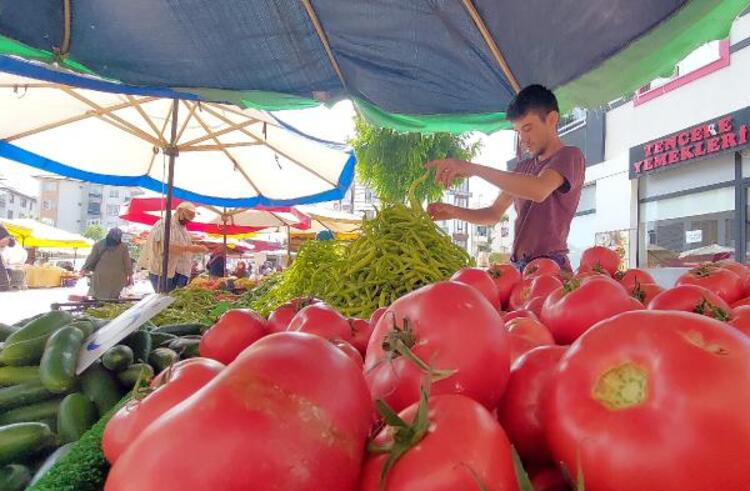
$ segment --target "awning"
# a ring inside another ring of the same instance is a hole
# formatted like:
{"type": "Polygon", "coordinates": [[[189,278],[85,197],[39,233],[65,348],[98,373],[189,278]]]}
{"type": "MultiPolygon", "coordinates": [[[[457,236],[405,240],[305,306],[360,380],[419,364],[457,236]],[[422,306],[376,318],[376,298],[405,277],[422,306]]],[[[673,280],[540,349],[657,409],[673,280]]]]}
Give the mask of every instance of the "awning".
{"type": "Polygon", "coordinates": [[[45,248],[53,248],[80,249],[91,248],[94,242],[80,235],[68,232],[32,219],[0,219],[0,221],[23,247],[30,248],[34,247],[45,248]]]}
{"type": "Polygon", "coordinates": [[[525,0],[406,0],[306,0],[281,2],[265,0],[195,0],[187,3],[158,0],[108,0],[65,2],[30,0],[4,3],[0,17],[0,53],[43,62],[42,66],[31,66],[9,56],[0,59],[0,70],[67,84],[139,95],[232,103],[243,107],[273,110],[306,107],[350,97],[363,115],[376,124],[409,131],[493,131],[505,126],[504,111],[518,88],[535,82],[554,88],[565,107],[601,105],[633,91],[656,77],[672,72],[675,63],[707,41],[727,37],[733,19],[750,4],[749,0],[525,0]],[[53,62],[77,74],[72,75],[52,69],[53,62]]]}

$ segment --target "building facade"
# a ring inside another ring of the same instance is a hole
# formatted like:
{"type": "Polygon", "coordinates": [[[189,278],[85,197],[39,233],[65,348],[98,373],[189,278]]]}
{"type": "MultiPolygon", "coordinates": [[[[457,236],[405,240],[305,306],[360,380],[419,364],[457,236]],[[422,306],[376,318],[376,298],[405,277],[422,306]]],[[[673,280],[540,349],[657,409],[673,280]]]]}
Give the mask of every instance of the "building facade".
{"type": "Polygon", "coordinates": [[[0,185],[0,218],[14,219],[21,218],[36,218],[37,214],[37,199],[21,192],[12,187],[8,186],[0,185]]]}
{"type": "Polygon", "coordinates": [[[109,186],[79,181],[57,176],[38,176],[40,187],[40,196],[39,217],[44,222],[73,233],[83,233],[88,225],[100,225],[106,229],[122,225],[126,223],[119,218],[121,206],[127,203],[133,197],[143,193],[138,188],[109,186]]]}
{"type": "Polygon", "coordinates": [[[631,98],[613,102],[603,113],[603,125],[594,132],[589,124],[575,130],[579,136],[588,133],[602,134],[604,138],[603,159],[587,161],[585,186],[578,213],[573,222],[569,241],[572,262],[576,265],[582,249],[597,244],[618,248],[629,265],[650,268],[690,266],[702,260],[733,257],[746,262],[749,247],[748,206],[750,195],[750,148],[748,134],[750,113],[750,12],[736,19],[728,38],[702,47],[679,64],[673,77],[657,80],[641,89],[631,98]]]}

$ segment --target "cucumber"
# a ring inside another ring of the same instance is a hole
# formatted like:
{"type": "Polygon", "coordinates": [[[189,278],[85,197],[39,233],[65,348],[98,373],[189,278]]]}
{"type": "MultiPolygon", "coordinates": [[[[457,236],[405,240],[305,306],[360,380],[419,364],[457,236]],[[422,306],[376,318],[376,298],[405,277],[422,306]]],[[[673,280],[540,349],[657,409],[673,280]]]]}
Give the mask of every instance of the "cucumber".
{"type": "Polygon", "coordinates": [[[134,361],[134,355],[132,349],[126,345],[116,345],[108,350],[102,357],[102,364],[107,370],[118,372],[127,369],[134,361]]]}
{"type": "Polygon", "coordinates": [[[0,465],[20,461],[26,458],[42,452],[52,445],[55,439],[54,435],[48,426],[42,423],[30,422],[13,424],[0,427],[0,465]]]}
{"type": "Polygon", "coordinates": [[[123,397],[124,393],[111,372],[104,369],[100,363],[96,362],[80,375],[80,381],[83,394],[91,400],[96,405],[99,415],[102,416],[111,408],[123,397]]]}
{"type": "Polygon", "coordinates": [[[19,407],[0,413],[0,425],[6,425],[25,422],[38,422],[50,419],[56,420],[57,412],[62,398],[57,398],[44,401],[19,407]]]}
{"type": "Polygon", "coordinates": [[[73,393],[65,397],[60,404],[57,415],[57,424],[56,424],[59,441],[63,443],[75,442],[97,421],[98,415],[96,406],[84,395],[80,393],[73,393]]]}
{"type": "Polygon", "coordinates": [[[53,398],[55,395],[45,388],[39,380],[7,387],[0,388],[0,411],[6,411],[15,408],[47,400],[53,398]]]}
{"type": "Polygon", "coordinates": [[[128,389],[133,388],[139,380],[144,383],[150,382],[154,375],[154,371],[150,364],[138,362],[133,364],[127,369],[118,373],[117,376],[118,380],[128,389]]]}
{"type": "Polygon", "coordinates": [[[41,313],[18,321],[13,324],[12,327],[20,328],[24,326],[30,322],[39,318],[46,314],[47,313],[41,313]]]}
{"type": "Polygon", "coordinates": [[[4,341],[13,333],[18,330],[18,327],[11,326],[5,325],[7,324],[0,323],[0,341],[4,341]]]}
{"type": "Polygon", "coordinates": [[[40,479],[63,457],[68,454],[73,447],[75,443],[68,443],[63,445],[57,449],[45,459],[34,475],[28,486],[32,486],[40,479]]]}
{"type": "Polygon", "coordinates": [[[135,361],[146,361],[152,349],[152,342],[150,333],[145,330],[136,330],[125,338],[121,343],[128,346],[132,349],[135,361]]]}
{"type": "Polygon", "coordinates": [[[92,317],[87,315],[83,315],[79,317],[78,316],[78,320],[85,320],[91,322],[94,326],[94,331],[96,331],[108,324],[109,320],[96,318],[97,317],[92,317]]]}
{"type": "Polygon", "coordinates": [[[151,332],[150,335],[151,335],[152,343],[154,347],[161,347],[168,344],[173,340],[177,338],[178,336],[166,333],[156,332],[151,332]]]}
{"type": "Polygon", "coordinates": [[[40,382],[39,366],[26,366],[10,367],[4,366],[0,368],[0,386],[7,386],[31,382],[40,382]]]}
{"type": "Polygon", "coordinates": [[[40,361],[48,338],[56,331],[72,321],[72,315],[63,311],[52,311],[30,322],[12,334],[5,340],[5,344],[0,355],[0,362],[8,365],[19,366],[36,364],[40,361]]]}
{"type": "Polygon", "coordinates": [[[40,364],[39,370],[42,383],[49,391],[56,393],[66,393],[74,388],[76,381],[76,369],[80,352],[84,341],[84,333],[76,327],[69,325],[58,330],[49,337],[40,364]]]}
{"type": "Polygon", "coordinates": [[[28,468],[25,466],[17,464],[11,464],[0,468],[0,490],[5,491],[20,491],[24,490],[31,480],[31,474],[28,468]]]}
{"type": "Polygon", "coordinates": [[[80,329],[84,336],[85,340],[95,332],[97,328],[93,321],[86,319],[77,319],[68,325],[80,329]]]}
{"type": "Polygon", "coordinates": [[[181,324],[169,324],[160,326],[153,330],[153,332],[172,334],[178,336],[195,335],[199,335],[208,328],[206,325],[199,323],[185,323],[181,324]]]}
{"type": "Polygon", "coordinates": [[[177,362],[180,358],[176,352],[168,348],[161,347],[152,351],[149,357],[149,363],[154,369],[155,373],[160,373],[172,364],[177,362]]]}
{"type": "Polygon", "coordinates": [[[169,348],[175,351],[183,358],[189,358],[199,356],[199,351],[200,339],[185,337],[174,339],[168,344],[169,348]]]}

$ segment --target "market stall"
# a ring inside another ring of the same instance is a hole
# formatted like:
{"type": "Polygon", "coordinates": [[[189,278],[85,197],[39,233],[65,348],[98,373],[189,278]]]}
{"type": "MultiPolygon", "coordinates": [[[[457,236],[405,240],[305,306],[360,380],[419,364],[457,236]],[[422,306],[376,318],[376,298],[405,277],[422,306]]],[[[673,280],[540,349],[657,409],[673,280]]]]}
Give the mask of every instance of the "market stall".
{"type": "MultiPolygon", "coordinates": [[[[93,245],[93,241],[80,235],[71,233],[32,219],[0,219],[2,223],[14,237],[21,246],[27,249],[49,250],[60,249],[71,250],[75,259],[80,254],[86,254],[93,245]]],[[[31,288],[52,288],[68,285],[77,280],[78,276],[72,271],[67,270],[54,264],[25,264],[13,266],[12,271],[23,271],[23,286],[31,288]]]]}

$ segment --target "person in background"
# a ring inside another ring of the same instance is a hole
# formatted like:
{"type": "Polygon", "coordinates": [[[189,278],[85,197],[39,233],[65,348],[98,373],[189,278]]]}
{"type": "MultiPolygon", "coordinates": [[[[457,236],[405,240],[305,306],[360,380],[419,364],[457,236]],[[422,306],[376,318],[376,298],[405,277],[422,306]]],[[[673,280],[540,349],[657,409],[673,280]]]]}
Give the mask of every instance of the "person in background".
{"type": "Polygon", "coordinates": [[[91,274],[90,282],[89,295],[101,300],[107,300],[118,299],[123,288],[127,285],[132,283],[132,262],[127,247],[122,241],[122,231],[118,228],[111,228],[105,238],[95,244],[81,271],[85,275],[91,274]]]}
{"type": "Polygon", "coordinates": [[[520,161],[513,173],[451,158],[429,162],[425,166],[436,170],[436,181],[446,187],[451,186],[457,178],[479,177],[500,189],[499,196],[491,206],[478,209],[467,209],[444,203],[434,203],[428,206],[428,213],[436,220],[458,219],[480,225],[495,225],[512,204],[517,214],[511,262],[521,271],[534,259],[544,257],[554,260],[566,271],[571,272],[567,242],[570,226],[578,205],[585,176],[585,160],[581,149],[564,145],[557,133],[559,110],[557,99],[550,90],[540,85],[532,85],[523,89],[509,105],[505,115],[519,135],[521,147],[531,157],[520,161]]]}
{"type": "Polygon", "coordinates": [[[226,276],[226,253],[223,245],[217,245],[211,252],[207,266],[210,278],[222,278],[226,276]]]}
{"type": "MultiPolygon", "coordinates": [[[[191,272],[193,254],[207,253],[208,249],[204,246],[193,244],[192,239],[186,227],[195,217],[196,211],[194,205],[188,202],[181,202],[173,213],[170,229],[170,240],[168,269],[166,273],[167,281],[167,291],[187,285],[191,272]]],[[[159,291],[159,280],[162,273],[164,236],[165,228],[164,219],[160,219],[151,230],[142,249],[139,259],[139,266],[149,271],[149,279],[155,291],[159,291]]]]}
{"type": "Polygon", "coordinates": [[[7,247],[14,247],[16,243],[14,238],[10,234],[4,226],[0,223],[0,291],[7,291],[10,287],[10,278],[5,266],[2,256],[2,251],[7,247]]]}
{"type": "Polygon", "coordinates": [[[245,262],[244,261],[240,261],[237,265],[232,275],[239,279],[240,278],[247,278],[249,274],[247,270],[247,267],[245,262]]]}

